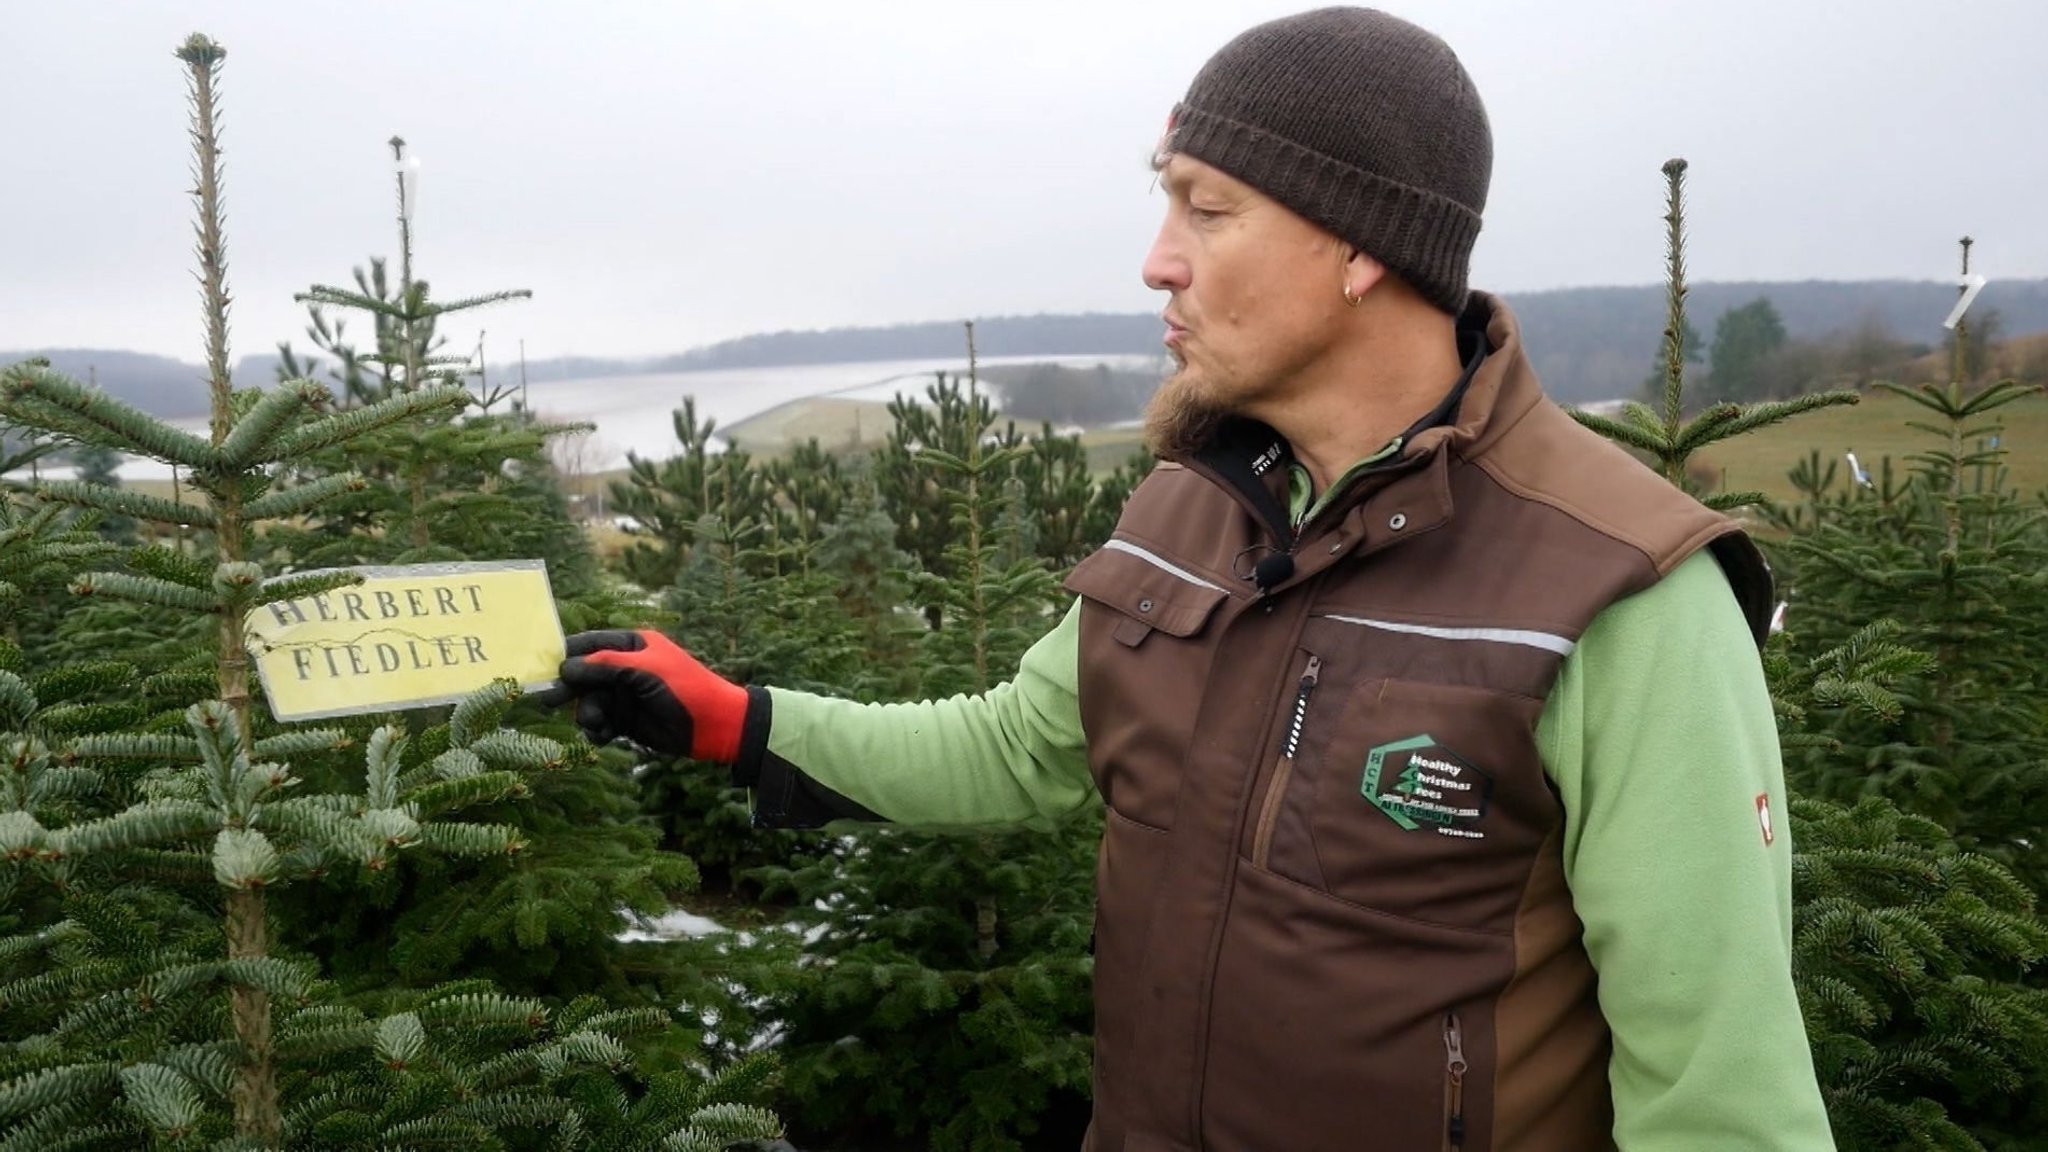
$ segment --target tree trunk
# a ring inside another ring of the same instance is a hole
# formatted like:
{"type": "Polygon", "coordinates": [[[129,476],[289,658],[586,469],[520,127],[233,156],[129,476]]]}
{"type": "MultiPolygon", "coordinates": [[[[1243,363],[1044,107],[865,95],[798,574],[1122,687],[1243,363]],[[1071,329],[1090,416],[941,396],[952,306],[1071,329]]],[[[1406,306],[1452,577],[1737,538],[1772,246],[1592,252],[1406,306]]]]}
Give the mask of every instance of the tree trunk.
{"type": "MultiPolygon", "coordinates": [[[[236,1134],[255,1139],[267,1147],[282,1147],[281,1119],[271,1036],[271,1010],[267,992],[247,986],[237,986],[232,993],[232,1019],[242,1056],[233,1090],[236,1134]]],[[[236,891],[229,895],[227,928],[230,959],[258,958],[267,954],[266,900],[261,889],[236,891]]]]}

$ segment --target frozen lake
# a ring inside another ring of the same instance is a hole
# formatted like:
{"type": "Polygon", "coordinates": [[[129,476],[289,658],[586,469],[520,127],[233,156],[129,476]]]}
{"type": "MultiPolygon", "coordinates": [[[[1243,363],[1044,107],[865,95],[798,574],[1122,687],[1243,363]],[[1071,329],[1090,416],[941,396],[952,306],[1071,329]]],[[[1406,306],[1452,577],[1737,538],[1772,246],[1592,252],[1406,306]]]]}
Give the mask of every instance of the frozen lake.
{"type": "MultiPolygon", "coordinates": [[[[531,408],[544,419],[596,424],[592,448],[600,454],[585,466],[601,469],[623,467],[627,452],[658,460],[676,451],[671,414],[689,395],[695,397],[698,419],[711,418],[722,428],[795,400],[824,396],[885,401],[900,393],[920,398],[936,373],[965,375],[966,360],[954,359],[855,362],[614,376],[529,383],[531,408]]],[[[1164,358],[1150,355],[1040,355],[981,358],[981,365],[1053,363],[1079,368],[1103,364],[1127,371],[1166,371],[1164,358]]],[[[168,466],[139,459],[122,465],[120,476],[131,479],[168,479],[168,466]]],[[[207,422],[203,418],[177,422],[182,427],[203,432],[207,422]]],[[[41,474],[52,478],[68,475],[68,469],[47,468],[41,474]]]]}

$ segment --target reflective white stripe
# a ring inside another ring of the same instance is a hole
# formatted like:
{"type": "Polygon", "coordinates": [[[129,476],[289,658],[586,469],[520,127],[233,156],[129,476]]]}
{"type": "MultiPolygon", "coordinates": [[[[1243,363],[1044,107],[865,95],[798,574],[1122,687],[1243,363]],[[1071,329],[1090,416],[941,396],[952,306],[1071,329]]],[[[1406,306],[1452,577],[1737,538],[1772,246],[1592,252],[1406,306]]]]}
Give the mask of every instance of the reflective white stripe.
{"type": "Polygon", "coordinates": [[[1532,647],[1568,656],[1575,650],[1575,642],[1558,635],[1529,630],[1482,628],[1444,628],[1331,614],[1322,618],[1392,632],[1419,635],[1439,639],[1460,641],[1475,640],[1532,647]]]}
{"type": "Polygon", "coordinates": [[[1111,539],[1105,543],[1104,549],[1121,552],[1135,556],[1156,567],[1186,582],[1208,589],[1228,593],[1226,589],[1177,566],[1140,546],[1118,539],[1111,539]]]}

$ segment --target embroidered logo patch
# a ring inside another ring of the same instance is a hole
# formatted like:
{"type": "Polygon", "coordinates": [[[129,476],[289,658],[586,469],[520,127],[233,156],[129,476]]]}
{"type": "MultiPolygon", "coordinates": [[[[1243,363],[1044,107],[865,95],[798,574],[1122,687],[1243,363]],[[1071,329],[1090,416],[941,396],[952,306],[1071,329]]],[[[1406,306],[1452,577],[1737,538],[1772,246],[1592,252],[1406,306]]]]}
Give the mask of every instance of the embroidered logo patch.
{"type": "Polygon", "coordinates": [[[1405,831],[1433,830],[1439,834],[1468,839],[1483,839],[1485,834],[1476,827],[1487,810],[1492,779],[1426,734],[1374,747],[1368,753],[1360,788],[1361,796],[1405,831]]]}
{"type": "Polygon", "coordinates": [[[1755,796],[1755,807],[1764,845],[1769,848],[1774,842],[1775,834],[1769,797],[1767,793],[1755,796]]]}

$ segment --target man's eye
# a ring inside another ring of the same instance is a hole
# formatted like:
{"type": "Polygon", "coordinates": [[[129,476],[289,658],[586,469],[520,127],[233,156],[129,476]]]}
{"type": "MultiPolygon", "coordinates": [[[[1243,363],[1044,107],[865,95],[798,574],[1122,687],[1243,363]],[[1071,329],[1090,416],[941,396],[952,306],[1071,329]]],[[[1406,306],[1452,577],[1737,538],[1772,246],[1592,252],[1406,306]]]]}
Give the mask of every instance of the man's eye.
{"type": "Polygon", "coordinates": [[[1190,219],[1198,223],[1209,223],[1220,219],[1224,214],[1221,210],[1203,207],[1191,204],[1189,208],[1190,219]]]}

